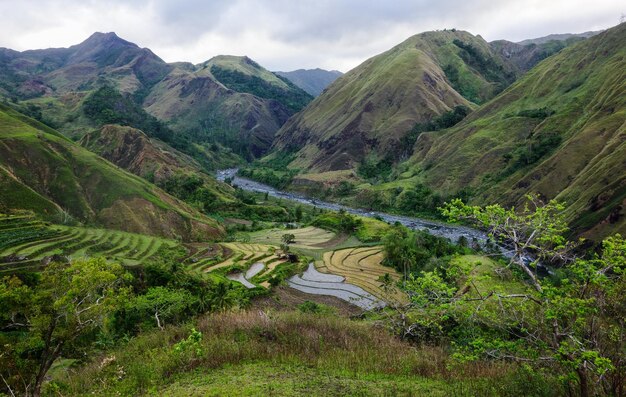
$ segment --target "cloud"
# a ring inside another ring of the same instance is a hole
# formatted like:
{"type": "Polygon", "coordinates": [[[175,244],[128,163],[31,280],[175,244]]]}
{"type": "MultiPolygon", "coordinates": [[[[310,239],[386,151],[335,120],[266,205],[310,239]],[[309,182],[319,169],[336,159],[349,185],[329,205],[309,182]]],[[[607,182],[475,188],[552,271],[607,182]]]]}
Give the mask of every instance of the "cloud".
{"type": "Polygon", "coordinates": [[[418,0],[298,0],[153,0],[149,1],[127,0],[34,0],[26,1],[0,0],[0,46],[21,50],[36,48],[67,46],[78,43],[95,31],[115,31],[119,36],[152,50],[166,61],[189,61],[198,63],[218,54],[248,55],[271,70],[285,70],[320,67],[346,71],[372,56],[388,49],[412,35],[423,31],[455,27],[482,35],[486,40],[505,39],[516,41],[549,34],[602,29],[615,25],[625,10],[620,0],[599,0],[592,2],[577,0],[528,0],[524,1],[504,0],[440,0],[436,1],[418,0]]]}

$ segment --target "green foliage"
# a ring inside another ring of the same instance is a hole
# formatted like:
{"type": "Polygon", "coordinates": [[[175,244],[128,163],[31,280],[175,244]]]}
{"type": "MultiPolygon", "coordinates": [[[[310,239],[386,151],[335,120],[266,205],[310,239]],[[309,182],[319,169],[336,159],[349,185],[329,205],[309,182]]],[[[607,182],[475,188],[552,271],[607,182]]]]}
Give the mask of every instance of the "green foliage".
{"type": "Polygon", "coordinates": [[[443,204],[443,198],[424,185],[420,184],[416,184],[414,188],[410,189],[405,189],[397,198],[396,203],[396,207],[400,210],[406,213],[436,213],[438,207],[443,204]]]}
{"type": "Polygon", "coordinates": [[[521,110],[517,114],[517,116],[522,117],[544,119],[556,113],[552,110],[545,107],[541,107],[543,108],[521,110]]]}
{"type": "Polygon", "coordinates": [[[543,133],[545,134],[534,135],[529,138],[524,144],[520,146],[511,153],[507,153],[504,157],[509,165],[500,173],[500,178],[506,177],[514,173],[519,170],[529,166],[535,164],[548,155],[556,150],[562,141],[562,137],[555,133],[543,133]]]}
{"type": "Polygon", "coordinates": [[[468,107],[461,105],[457,105],[452,110],[445,112],[438,116],[427,122],[417,123],[414,126],[401,140],[401,146],[406,148],[408,154],[412,154],[412,148],[420,134],[427,131],[439,131],[454,126],[464,119],[471,111],[468,107]]]}
{"type": "Polygon", "coordinates": [[[266,168],[241,168],[238,173],[239,176],[246,178],[252,179],[257,181],[279,189],[283,189],[290,185],[295,175],[297,176],[298,170],[288,169],[281,171],[277,171],[266,168]]]}
{"type": "Polygon", "coordinates": [[[0,282],[0,305],[3,309],[0,313],[0,374],[13,389],[30,395],[38,395],[44,380],[53,363],[62,355],[71,356],[80,352],[90,340],[87,336],[104,326],[110,314],[125,301],[128,291],[123,284],[129,280],[120,265],[107,263],[104,259],[74,260],[70,265],[56,263],[52,263],[41,273],[41,277],[32,285],[25,284],[15,276],[3,278],[0,282]]]}
{"type": "Polygon", "coordinates": [[[402,226],[398,225],[393,228],[383,239],[385,258],[383,264],[393,267],[399,272],[407,275],[410,273],[418,273],[424,271],[432,270],[445,264],[437,260],[438,259],[463,251],[463,249],[451,243],[446,239],[434,236],[424,231],[411,231],[402,226]]]}
{"type": "Polygon", "coordinates": [[[249,93],[262,98],[275,100],[283,105],[293,113],[300,111],[314,98],[312,96],[294,85],[287,79],[276,76],[289,86],[289,90],[277,86],[257,76],[245,74],[236,70],[232,70],[213,65],[211,68],[211,72],[215,77],[218,80],[227,87],[235,91],[249,93]]]}
{"type": "Polygon", "coordinates": [[[215,188],[208,183],[206,177],[196,174],[181,174],[175,174],[169,177],[161,184],[163,189],[170,194],[199,208],[206,213],[211,213],[225,206],[226,202],[218,195],[215,188]]]}
{"type": "Polygon", "coordinates": [[[295,242],[295,235],[293,234],[285,234],[281,237],[281,240],[285,245],[292,244],[295,242]]]}
{"type": "Polygon", "coordinates": [[[344,211],[340,211],[338,212],[327,212],[319,215],[310,223],[314,226],[341,233],[347,233],[352,234],[357,231],[362,222],[359,218],[351,215],[344,211]]]}
{"type": "Polygon", "coordinates": [[[349,196],[354,193],[355,189],[356,188],[354,184],[348,181],[341,181],[338,185],[334,190],[334,195],[338,197],[344,197],[349,196]]]}
{"type": "Polygon", "coordinates": [[[197,356],[202,355],[203,351],[201,342],[202,342],[203,337],[202,333],[198,331],[194,328],[192,328],[190,335],[173,346],[173,352],[181,354],[187,354],[193,352],[197,356]]]}
{"type": "Polygon", "coordinates": [[[391,153],[380,160],[376,154],[372,153],[372,154],[364,158],[357,168],[357,174],[365,179],[380,179],[384,180],[392,173],[394,164],[395,162],[394,157],[391,153]]]}
{"type": "Polygon", "coordinates": [[[334,311],[332,307],[322,304],[306,300],[302,303],[297,306],[298,310],[303,313],[320,314],[326,315],[334,313],[334,311]]]}
{"type": "MultiPolygon", "coordinates": [[[[530,204],[519,211],[494,205],[483,208],[467,206],[458,200],[446,205],[443,212],[452,219],[468,219],[489,228],[491,237],[512,248],[511,263],[521,269],[535,291],[522,293],[485,289],[486,285],[472,282],[460,294],[444,287],[443,280],[435,274],[424,274],[410,286],[418,306],[433,305],[436,317],[430,317],[430,321],[443,326],[436,318],[453,318],[455,325],[446,332],[455,338],[458,347],[457,358],[464,360],[473,360],[483,357],[525,361],[537,367],[546,367],[559,374],[564,383],[577,387],[581,396],[600,395],[615,395],[618,382],[626,375],[623,365],[626,338],[622,333],[616,334],[614,330],[623,329],[626,309],[620,296],[623,292],[626,263],[626,240],[617,235],[604,241],[602,254],[588,259],[574,258],[571,253],[572,243],[566,241],[562,234],[567,230],[563,216],[564,206],[552,201],[543,205],[533,196],[529,196],[530,204]],[[557,277],[543,278],[536,274],[537,260],[529,264],[526,258],[529,252],[546,262],[557,257],[563,267],[557,277]],[[440,303],[428,297],[442,298],[440,303]],[[473,313],[467,322],[467,312],[473,313]]],[[[414,315],[423,319],[430,313],[422,309],[414,315]]],[[[459,283],[458,277],[449,287],[454,289],[459,283]]]]}
{"type": "MultiPolygon", "coordinates": [[[[516,77],[514,73],[505,69],[503,65],[495,61],[495,58],[483,53],[481,50],[471,43],[467,43],[455,38],[452,43],[459,48],[459,56],[463,62],[486,80],[495,86],[495,93],[500,92],[514,81],[516,77]]],[[[445,73],[452,86],[465,98],[475,103],[482,103],[484,99],[484,94],[476,91],[471,85],[465,84],[463,79],[459,74],[459,69],[451,64],[447,64],[444,68],[445,73]]]]}
{"type": "Polygon", "coordinates": [[[152,287],[147,290],[145,294],[137,296],[133,301],[129,302],[127,310],[132,311],[136,311],[138,317],[143,318],[153,317],[158,327],[162,329],[167,322],[179,323],[182,318],[187,317],[188,311],[194,302],[190,293],[180,289],[176,290],[163,287],[152,287]]]}

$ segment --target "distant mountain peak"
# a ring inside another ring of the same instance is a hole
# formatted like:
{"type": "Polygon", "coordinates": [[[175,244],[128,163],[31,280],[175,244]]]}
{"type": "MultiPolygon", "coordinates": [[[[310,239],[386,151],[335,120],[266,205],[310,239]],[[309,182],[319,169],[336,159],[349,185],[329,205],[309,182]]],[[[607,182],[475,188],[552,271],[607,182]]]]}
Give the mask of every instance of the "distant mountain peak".
{"type": "Polygon", "coordinates": [[[76,46],[85,46],[90,47],[105,44],[114,44],[112,43],[120,44],[126,46],[130,46],[140,48],[135,44],[125,40],[121,38],[114,32],[105,32],[107,33],[99,32],[95,32],[81,43],[76,46]]]}

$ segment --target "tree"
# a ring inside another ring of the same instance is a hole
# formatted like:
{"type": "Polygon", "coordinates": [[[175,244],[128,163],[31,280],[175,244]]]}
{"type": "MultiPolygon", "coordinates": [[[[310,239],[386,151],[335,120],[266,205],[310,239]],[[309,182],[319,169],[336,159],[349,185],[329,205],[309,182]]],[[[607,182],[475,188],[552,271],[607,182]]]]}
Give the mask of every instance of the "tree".
{"type": "Polygon", "coordinates": [[[128,290],[124,285],[129,277],[118,264],[109,264],[103,259],[75,260],[70,264],[51,263],[41,274],[40,279],[34,286],[27,285],[15,276],[3,278],[0,282],[0,340],[0,373],[7,387],[31,396],[39,396],[47,373],[55,360],[64,354],[70,354],[84,341],[86,336],[103,325],[109,316],[127,295],[128,290]]]}
{"type": "Polygon", "coordinates": [[[510,250],[511,263],[515,264],[526,273],[536,290],[541,292],[542,288],[536,273],[538,261],[543,261],[567,263],[573,260],[571,253],[576,245],[566,240],[563,234],[568,230],[564,215],[565,206],[553,200],[544,205],[540,201],[536,195],[527,195],[528,202],[519,213],[514,207],[506,209],[497,204],[488,206],[484,208],[466,205],[459,198],[445,204],[441,211],[443,215],[454,221],[461,220],[467,220],[480,227],[486,227],[489,232],[489,237],[510,250]],[[535,259],[531,261],[531,255],[535,255],[535,259]]]}
{"type": "Polygon", "coordinates": [[[183,289],[171,289],[159,286],[150,288],[144,295],[139,295],[134,301],[130,302],[131,309],[148,314],[153,317],[159,329],[163,329],[165,325],[165,321],[174,320],[182,317],[185,311],[195,304],[195,299],[189,292],[183,289]]]}
{"type": "Polygon", "coordinates": [[[295,242],[295,235],[293,234],[284,234],[281,239],[284,244],[287,245],[291,244],[295,242]]]}
{"type": "MultiPolygon", "coordinates": [[[[496,205],[483,208],[468,206],[456,200],[446,206],[442,212],[453,219],[469,219],[488,227],[491,236],[511,249],[511,263],[523,271],[534,290],[526,293],[504,293],[493,290],[482,290],[471,284],[465,291],[453,291],[444,296],[438,294],[437,299],[418,302],[423,306],[436,307],[447,314],[436,317],[454,317],[472,337],[460,351],[461,356],[473,358],[481,356],[549,366],[560,371],[567,382],[574,380],[578,383],[579,395],[585,397],[602,392],[612,395],[623,395],[626,355],[626,337],[623,332],[626,318],[626,305],[622,297],[626,282],[624,278],[626,267],[626,242],[619,234],[604,241],[602,255],[586,259],[576,258],[571,254],[572,243],[567,242],[563,236],[567,229],[563,216],[564,205],[552,201],[542,206],[536,196],[529,196],[530,203],[519,212],[496,205]],[[557,259],[563,265],[559,277],[541,278],[534,269],[538,260],[551,261],[557,259]],[[528,251],[538,258],[529,263],[527,259],[528,251]]],[[[428,296],[421,285],[427,280],[421,280],[414,284],[414,296],[428,296]]],[[[423,277],[435,278],[430,274],[423,277]]]]}

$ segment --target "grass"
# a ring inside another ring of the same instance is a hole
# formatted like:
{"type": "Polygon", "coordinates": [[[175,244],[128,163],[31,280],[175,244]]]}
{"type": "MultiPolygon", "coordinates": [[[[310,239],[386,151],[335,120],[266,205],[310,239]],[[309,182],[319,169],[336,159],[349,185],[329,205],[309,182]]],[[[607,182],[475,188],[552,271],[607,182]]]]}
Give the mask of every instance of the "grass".
{"type": "Polygon", "coordinates": [[[568,47],[537,65],[500,95],[477,110],[457,126],[436,133],[426,132],[423,141],[428,143],[428,148],[417,152],[408,163],[421,182],[440,193],[450,194],[470,185],[475,194],[472,198],[475,204],[490,204],[496,202],[506,205],[520,205],[525,194],[533,191],[546,199],[555,198],[568,204],[567,215],[574,232],[597,241],[609,234],[626,231],[626,218],[619,209],[626,195],[623,161],[626,149],[620,137],[624,134],[624,118],[626,114],[626,86],[624,77],[626,48],[623,43],[626,32],[626,26],[619,25],[596,36],[568,47]],[[532,150],[530,143],[552,134],[561,139],[559,146],[530,163],[515,168],[518,153],[532,150]],[[541,118],[527,117],[533,109],[547,110],[541,118]]]}
{"type": "Polygon", "coordinates": [[[259,395],[294,396],[357,396],[374,395],[395,396],[446,395],[469,396],[473,395],[492,396],[538,395],[527,385],[513,384],[519,374],[515,365],[504,363],[473,362],[455,365],[444,349],[437,347],[415,347],[392,336],[384,329],[364,321],[354,321],[332,315],[285,312],[268,313],[249,311],[220,313],[200,318],[192,325],[203,334],[201,341],[191,349],[176,352],[173,346],[189,334],[188,327],[169,327],[164,331],[153,331],[137,336],[116,349],[91,358],[89,362],[68,371],[55,371],[53,380],[56,389],[64,395],[153,395],[176,396],[204,395],[245,396],[259,395]]]}
{"type": "Polygon", "coordinates": [[[458,266],[469,274],[462,279],[460,287],[470,286],[473,287],[470,291],[471,297],[478,297],[478,292],[484,296],[491,292],[509,294],[517,294],[532,293],[533,291],[523,284],[512,274],[511,270],[504,267],[490,258],[478,255],[463,255],[452,258],[449,266],[458,266]]]}

